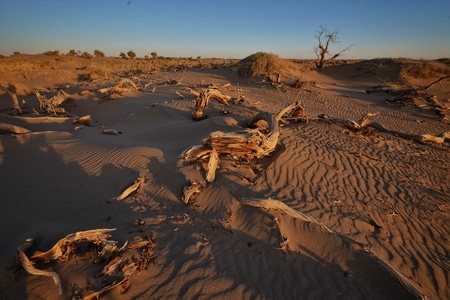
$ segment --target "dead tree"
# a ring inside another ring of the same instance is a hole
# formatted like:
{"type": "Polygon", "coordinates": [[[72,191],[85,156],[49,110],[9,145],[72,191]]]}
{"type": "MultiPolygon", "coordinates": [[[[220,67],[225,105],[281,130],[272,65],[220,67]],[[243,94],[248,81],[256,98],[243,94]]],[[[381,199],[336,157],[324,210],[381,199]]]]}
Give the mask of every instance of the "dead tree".
{"type": "Polygon", "coordinates": [[[338,52],[330,57],[329,49],[330,45],[336,43],[338,39],[338,31],[335,30],[331,33],[325,26],[321,25],[316,37],[318,41],[318,46],[315,47],[314,50],[317,57],[316,66],[319,69],[323,69],[325,62],[333,60],[340,56],[344,52],[348,50],[352,45],[338,52]]]}

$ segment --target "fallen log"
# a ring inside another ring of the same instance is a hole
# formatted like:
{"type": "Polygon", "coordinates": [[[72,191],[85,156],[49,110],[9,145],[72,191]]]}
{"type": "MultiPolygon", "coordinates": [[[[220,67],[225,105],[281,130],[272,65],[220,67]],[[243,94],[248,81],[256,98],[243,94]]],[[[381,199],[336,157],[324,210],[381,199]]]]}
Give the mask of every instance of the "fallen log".
{"type": "Polygon", "coordinates": [[[285,123],[290,122],[294,122],[305,121],[307,120],[304,107],[297,101],[295,101],[295,102],[288,106],[280,112],[277,116],[277,120],[281,121],[285,123]]]}
{"type": "Polygon", "coordinates": [[[26,134],[31,132],[31,131],[23,127],[18,126],[7,123],[0,123],[0,131],[7,131],[16,134],[26,134]]]}
{"type": "MultiPolygon", "coordinates": [[[[229,96],[223,95],[218,89],[214,88],[209,88],[201,91],[198,95],[195,102],[195,108],[192,114],[192,119],[196,121],[204,119],[205,117],[204,111],[205,111],[211,98],[215,99],[219,102],[227,106],[231,105],[227,102],[232,98],[229,96]]],[[[185,90],[191,94],[195,95],[198,93],[190,89],[185,90]]]]}

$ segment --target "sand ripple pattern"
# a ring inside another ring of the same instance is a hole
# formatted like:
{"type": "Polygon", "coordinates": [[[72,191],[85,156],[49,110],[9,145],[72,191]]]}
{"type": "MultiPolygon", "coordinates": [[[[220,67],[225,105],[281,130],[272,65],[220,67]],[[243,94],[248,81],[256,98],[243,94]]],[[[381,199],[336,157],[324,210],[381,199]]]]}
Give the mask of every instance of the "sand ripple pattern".
{"type": "Polygon", "coordinates": [[[448,171],[450,167],[450,153],[444,148],[418,144],[386,136],[373,139],[357,138],[346,135],[337,126],[317,123],[311,123],[292,128],[286,128],[291,134],[282,134],[281,144],[287,148],[267,168],[265,173],[257,180],[254,190],[266,196],[281,199],[287,204],[303,212],[310,214],[335,230],[362,244],[374,254],[391,265],[406,276],[420,278],[414,284],[433,297],[437,297],[434,291],[445,290],[449,283],[449,273],[442,271],[450,268],[448,241],[448,208],[450,189],[448,178],[448,171]],[[434,219],[436,226],[429,226],[430,222],[420,221],[434,219]]]}

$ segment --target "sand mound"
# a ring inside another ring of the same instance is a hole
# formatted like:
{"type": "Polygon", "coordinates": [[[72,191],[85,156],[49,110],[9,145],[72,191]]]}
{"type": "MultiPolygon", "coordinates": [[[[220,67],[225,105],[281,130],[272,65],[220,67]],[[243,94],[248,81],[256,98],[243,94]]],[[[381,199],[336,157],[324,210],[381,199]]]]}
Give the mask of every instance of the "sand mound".
{"type": "Polygon", "coordinates": [[[237,65],[238,69],[237,70],[240,77],[246,78],[263,75],[264,76],[273,76],[279,74],[289,74],[299,68],[289,61],[282,59],[275,54],[262,52],[258,52],[247,57],[240,61],[237,65]]]}

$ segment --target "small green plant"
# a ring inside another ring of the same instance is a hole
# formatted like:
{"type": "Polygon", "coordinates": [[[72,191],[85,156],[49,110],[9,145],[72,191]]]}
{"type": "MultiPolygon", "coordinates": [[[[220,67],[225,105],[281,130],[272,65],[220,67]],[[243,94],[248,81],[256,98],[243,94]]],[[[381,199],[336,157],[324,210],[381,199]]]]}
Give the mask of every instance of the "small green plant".
{"type": "Polygon", "coordinates": [[[14,53],[13,51],[13,55],[19,55],[22,53],[18,51],[15,51],[14,53]]]}
{"type": "Polygon", "coordinates": [[[72,49],[66,54],[69,56],[77,56],[77,52],[73,49],[72,49]]]}

